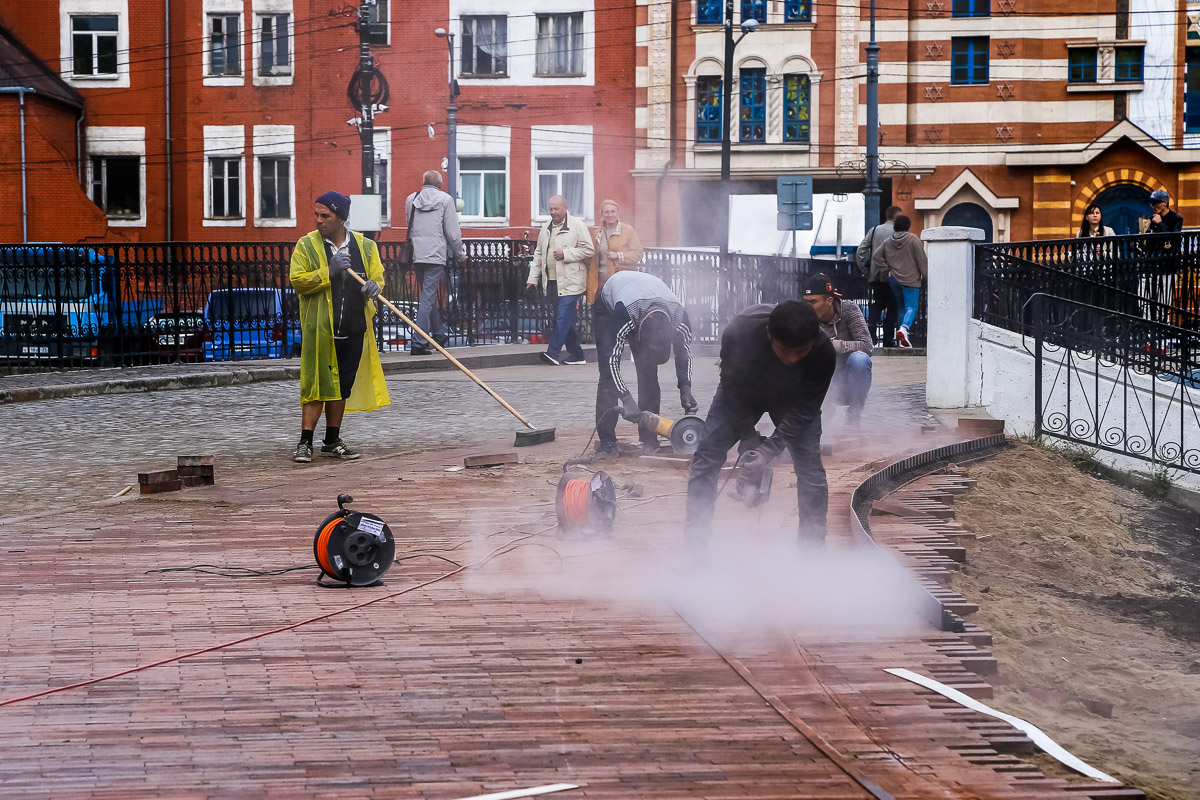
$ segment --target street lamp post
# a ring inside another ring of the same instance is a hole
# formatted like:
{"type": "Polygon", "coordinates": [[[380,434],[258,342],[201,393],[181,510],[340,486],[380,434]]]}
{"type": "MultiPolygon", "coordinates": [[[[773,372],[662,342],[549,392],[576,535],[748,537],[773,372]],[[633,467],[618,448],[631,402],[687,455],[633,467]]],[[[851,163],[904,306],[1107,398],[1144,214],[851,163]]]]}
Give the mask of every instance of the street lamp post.
{"type": "Polygon", "coordinates": [[[457,111],[456,99],[459,94],[457,82],[455,78],[454,51],[454,32],[438,27],[435,31],[436,36],[447,39],[449,54],[449,102],[447,108],[447,127],[448,133],[447,156],[447,170],[448,192],[454,199],[458,197],[457,180],[456,143],[457,111]]]}
{"type": "Polygon", "coordinates": [[[736,45],[747,35],[755,31],[759,23],[754,19],[743,20],[741,24],[741,35],[735,39],[733,33],[733,0],[726,0],[724,16],[724,56],[722,90],[722,126],[720,180],[720,194],[723,210],[724,223],[722,227],[720,245],[720,265],[724,266],[728,253],[728,241],[730,218],[729,211],[730,193],[732,102],[733,62],[736,45]]]}
{"type": "Polygon", "coordinates": [[[866,48],[866,154],[864,200],[865,233],[880,222],[880,199],[878,146],[879,140],[878,105],[878,87],[879,71],[878,56],[880,48],[875,40],[875,0],[870,1],[870,31],[869,42],[866,48]]]}

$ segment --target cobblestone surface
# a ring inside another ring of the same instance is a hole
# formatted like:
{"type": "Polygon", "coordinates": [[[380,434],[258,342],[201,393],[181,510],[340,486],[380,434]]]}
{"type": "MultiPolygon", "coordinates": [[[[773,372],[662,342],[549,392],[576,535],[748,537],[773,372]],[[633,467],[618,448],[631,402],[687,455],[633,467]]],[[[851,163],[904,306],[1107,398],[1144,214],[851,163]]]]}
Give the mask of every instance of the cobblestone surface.
{"type": "MultiPolygon", "coordinates": [[[[136,482],[137,472],[174,468],[177,455],[214,454],[218,483],[265,475],[292,476],[307,469],[327,469],[336,462],[318,457],[311,466],[291,464],[289,455],[299,436],[298,384],[277,381],[247,385],[137,394],[56,399],[5,406],[2,411],[7,442],[0,473],[0,519],[26,513],[31,506],[47,503],[81,503],[108,497],[136,482]]],[[[347,415],[342,437],[369,459],[471,444],[510,448],[521,424],[464,375],[440,372],[391,375],[388,382],[393,405],[374,412],[347,415]]],[[[478,375],[538,427],[557,427],[559,439],[577,441],[581,450],[593,425],[596,367],[590,364],[577,367],[507,367],[481,370],[478,375]]],[[[878,358],[875,367],[875,385],[864,419],[864,430],[889,430],[898,419],[911,426],[927,418],[923,409],[924,358],[878,358]]],[[[716,386],[715,359],[699,358],[695,365],[696,394],[703,413],[716,386]]],[[[672,379],[663,369],[664,413],[680,413],[672,379]]],[[[618,434],[636,441],[632,427],[622,422],[618,434]]],[[[623,371],[632,379],[632,364],[623,371]]]]}

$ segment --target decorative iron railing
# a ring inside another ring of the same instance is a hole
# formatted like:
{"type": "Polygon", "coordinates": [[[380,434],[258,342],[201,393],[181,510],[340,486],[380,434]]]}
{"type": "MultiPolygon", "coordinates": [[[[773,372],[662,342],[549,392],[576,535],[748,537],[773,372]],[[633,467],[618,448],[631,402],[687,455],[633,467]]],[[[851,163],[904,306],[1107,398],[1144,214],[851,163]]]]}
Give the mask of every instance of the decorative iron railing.
{"type": "MultiPolygon", "coordinates": [[[[142,365],[146,363],[288,357],[298,353],[300,345],[299,303],[287,276],[293,243],[142,243],[138,244],[0,245],[0,370],[13,371],[142,365]]],[[[730,254],[723,266],[716,251],[650,248],[640,268],[664,279],[685,302],[699,341],[717,342],[723,323],[747,305],[798,297],[805,279],[818,270],[829,273],[847,298],[866,309],[868,286],[851,263],[730,254]]],[[[539,293],[525,290],[533,242],[502,239],[467,239],[467,263],[448,267],[438,304],[451,346],[544,341],[553,324],[551,307],[539,293]]],[[[415,315],[420,288],[415,268],[399,266],[400,243],[386,241],[379,246],[385,270],[385,296],[410,317],[415,315]]],[[[376,338],[381,351],[409,348],[412,331],[384,306],[376,315],[376,338]]],[[[590,342],[591,314],[580,313],[581,337],[590,342]]],[[[912,334],[923,342],[924,307],[912,334]]]]}
{"type": "Polygon", "coordinates": [[[1026,349],[1034,356],[1035,433],[1142,460],[1164,467],[1200,473],[1200,394],[1200,354],[1189,330],[1065,298],[1035,293],[1025,308],[1026,349]]]}
{"type": "Polygon", "coordinates": [[[1192,330],[1200,330],[1200,237],[1200,233],[1190,232],[1011,243],[978,244],[975,248],[975,318],[1014,331],[1021,331],[1022,311],[1032,295],[1043,293],[1192,330]]]}

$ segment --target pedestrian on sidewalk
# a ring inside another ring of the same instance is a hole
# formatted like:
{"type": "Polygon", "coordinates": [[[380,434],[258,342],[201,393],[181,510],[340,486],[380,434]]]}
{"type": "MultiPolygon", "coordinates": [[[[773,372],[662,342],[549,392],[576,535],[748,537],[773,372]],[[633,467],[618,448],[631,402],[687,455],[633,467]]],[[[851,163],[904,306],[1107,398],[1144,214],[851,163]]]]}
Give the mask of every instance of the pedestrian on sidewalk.
{"type": "Polygon", "coordinates": [[[302,341],[300,382],[302,411],[302,432],[292,460],[303,463],[312,461],[314,432],[321,415],[325,413],[326,429],[321,455],[342,459],[355,459],[360,456],[339,437],[344,413],[372,410],[390,403],[373,331],[374,299],[380,295],[385,278],[376,242],[346,228],[351,198],[334,190],[320,194],[315,203],[316,229],[302,237],[294,248],[290,265],[290,281],[299,298],[302,341]],[[367,279],[364,286],[347,273],[351,270],[367,279]]]}
{"type": "Polygon", "coordinates": [[[619,206],[614,200],[606,199],[600,205],[601,225],[596,231],[594,239],[595,251],[588,270],[587,287],[588,301],[594,303],[598,292],[608,278],[620,271],[635,270],[642,259],[644,252],[639,236],[633,226],[619,220],[619,206]]]}
{"type": "Polygon", "coordinates": [[[702,553],[711,537],[719,474],[731,447],[741,441],[757,437],[755,426],[765,413],[775,425],[774,434],[740,456],[744,479],[757,483],[773,459],[786,449],[790,451],[796,476],[800,542],[814,544],[825,541],[828,488],[820,453],[821,408],[835,370],[836,356],[833,345],[822,331],[815,311],[808,303],[791,299],[776,306],[765,304],[751,306],[734,317],[721,336],[719,384],[704,426],[703,438],[692,460],[687,491],[685,546],[695,554],[702,553]]]}
{"type": "MultiPolygon", "coordinates": [[[[406,201],[409,237],[412,243],[414,264],[420,291],[415,324],[444,346],[448,341],[437,304],[437,294],[445,268],[455,261],[465,262],[466,256],[454,199],[442,189],[442,175],[436,169],[424,172],[422,189],[409,195],[406,201]]],[[[415,331],[412,335],[411,356],[431,355],[433,350],[423,336],[415,331]]]]}
{"type": "MultiPolygon", "coordinates": [[[[620,271],[604,282],[594,305],[595,335],[600,376],[595,409],[598,440],[595,450],[597,455],[617,453],[616,407],[625,419],[637,423],[644,411],[660,414],[661,392],[658,377],[659,366],[667,362],[673,353],[681,405],[685,413],[692,414],[699,407],[691,392],[691,333],[687,314],[679,299],[662,280],[646,273],[635,271],[620,271]],[[631,345],[638,383],[637,402],[621,378],[620,366],[626,343],[631,345]]],[[[658,450],[658,437],[656,431],[639,428],[639,437],[645,453],[652,454],[658,450]]]]}
{"type": "Polygon", "coordinates": [[[872,381],[871,334],[858,305],[844,301],[827,275],[819,273],[809,278],[802,297],[816,311],[823,333],[831,339],[836,355],[836,367],[827,398],[828,403],[847,407],[846,424],[853,428],[859,428],[862,414],[872,381]]]}
{"type": "MultiPolygon", "coordinates": [[[[1160,323],[1172,322],[1162,307],[1175,305],[1175,292],[1176,276],[1183,268],[1181,237],[1157,237],[1147,242],[1146,252],[1151,256],[1150,272],[1144,277],[1142,294],[1145,299],[1160,304],[1156,306],[1147,305],[1147,318],[1160,323]]],[[[1181,215],[1170,209],[1170,195],[1163,189],[1152,191],[1149,197],[1152,215],[1148,220],[1142,218],[1139,223],[1145,233],[1154,234],[1182,232],[1184,221],[1181,215]]]]}
{"type": "Polygon", "coordinates": [[[579,299],[586,293],[588,265],[595,250],[591,235],[581,218],[569,216],[566,201],[561,195],[554,195],[547,201],[550,220],[540,231],[527,281],[527,290],[539,286],[544,290],[547,300],[554,304],[555,324],[546,351],[541,354],[542,360],[551,365],[567,364],[580,365],[586,363],[576,326],[579,299]],[[566,351],[565,359],[561,354],[565,345],[566,351]]]}
{"type": "Polygon", "coordinates": [[[911,348],[910,331],[918,310],[921,286],[927,274],[927,258],[921,239],[910,232],[911,220],[901,213],[893,221],[893,234],[872,255],[872,265],[888,271],[890,285],[899,308],[896,340],[901,348],[911,348]]]}
{"type": "Polygon", "coordinates": [[[872,255],[894,234],[894,220],[903,210],[897,206],[891,206],[886,211],[886,221],[872,228],[867,234],[856,250],[856,262],[860,271],[868,280],[870,291],[869,315],[867,322],[874,344],[887,348],[895,347],[895,330],[897,326],[898,306],[890,285],[886,268],[874,266],[872,255]],[[876,332],[882,324],[882,335],[876,340],[876,332]]]}

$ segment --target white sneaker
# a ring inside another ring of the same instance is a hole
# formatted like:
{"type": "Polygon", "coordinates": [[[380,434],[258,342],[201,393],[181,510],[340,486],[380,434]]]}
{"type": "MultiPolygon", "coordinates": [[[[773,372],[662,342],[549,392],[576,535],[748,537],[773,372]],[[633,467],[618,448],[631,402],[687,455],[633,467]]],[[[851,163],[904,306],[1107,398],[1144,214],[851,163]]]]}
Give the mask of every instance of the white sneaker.
{"type": "Polygon", "coordinates": [[[562,361],[563,364],[568,365],[584,365],[587,363],[585,359],[573,360],[569,358],[562,361]]]}
{"type": "Polygon", "coordinates": [[[907,328],[902,326],[896,330],[895,337],[897,342],[901,348],[911,348],[911,344],[910,342],[907,328]]]}

